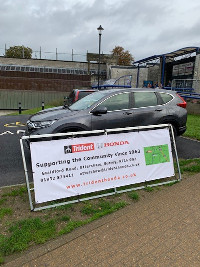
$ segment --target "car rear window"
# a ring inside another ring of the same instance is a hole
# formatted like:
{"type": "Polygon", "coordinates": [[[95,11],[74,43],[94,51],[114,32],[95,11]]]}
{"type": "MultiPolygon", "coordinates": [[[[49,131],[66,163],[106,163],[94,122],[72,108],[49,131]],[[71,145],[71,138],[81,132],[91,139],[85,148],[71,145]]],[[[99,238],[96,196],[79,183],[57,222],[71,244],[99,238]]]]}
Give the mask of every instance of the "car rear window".
{"type": "Polygon", "coordinates": [[[160,93],[160,95],[164,103],[167,103],[173,99],[172,95],[164,93],[160,93]]]}

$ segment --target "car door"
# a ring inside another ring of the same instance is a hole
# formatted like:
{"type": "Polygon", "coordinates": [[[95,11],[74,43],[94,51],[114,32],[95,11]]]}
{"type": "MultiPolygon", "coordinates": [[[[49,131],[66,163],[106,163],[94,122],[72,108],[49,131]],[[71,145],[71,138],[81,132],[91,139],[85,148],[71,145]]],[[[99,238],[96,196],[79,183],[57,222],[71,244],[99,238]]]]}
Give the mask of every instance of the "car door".
{"type": "Polygon", "coordinates": [[[116,94],[109,97],[98,105],[96,106],[101,107],[106,107],[108,111],[107,112],[106,114],[96,115],[92,115],[92,129],[104,129],[119,128],[123,128],[131,125],[130,107],[131,99],[131,93],[129,92],[126,92],[122,93],[116,93],[116,94]]]}
{"type": "Polygon", "coordinates": [[[166,116],[166,111],[163,105],[161,105],[161,101],[160,99],[155,92],[144,92],[140,91],[142,92],[134,92],[133,95],[133,102],[134,102],[133,106],[132,121],[132,126],[142,126],[158,124],[159,120],[163,117],[166,116]]]}

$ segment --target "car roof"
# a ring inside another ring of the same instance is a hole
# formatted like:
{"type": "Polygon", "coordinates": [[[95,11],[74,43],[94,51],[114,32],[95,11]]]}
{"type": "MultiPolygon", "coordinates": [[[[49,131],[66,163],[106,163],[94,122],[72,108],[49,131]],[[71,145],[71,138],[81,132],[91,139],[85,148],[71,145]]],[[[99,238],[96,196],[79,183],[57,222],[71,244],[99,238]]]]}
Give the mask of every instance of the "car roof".
{"type": "Polygon", "coordinates": [[[169,90],[162,89],[156,88],[124,88],[116,89],[112,88],[114,89],[100,90],[98,91],[102,91],[106,94],[111,94],[117,92],[117,93],[122,92],[166,92],[164,93],[168,92],[169,94],[169,90]]]}
{"type": "Polygon", "coordinates": [[[85,88],[76,89],[78,88],[71,90],[73,91],[82,91],[80,92],[85,91],[93,91],[91,92],[95,91],[93,92],[97,91],[97,89],[85,88]]]}

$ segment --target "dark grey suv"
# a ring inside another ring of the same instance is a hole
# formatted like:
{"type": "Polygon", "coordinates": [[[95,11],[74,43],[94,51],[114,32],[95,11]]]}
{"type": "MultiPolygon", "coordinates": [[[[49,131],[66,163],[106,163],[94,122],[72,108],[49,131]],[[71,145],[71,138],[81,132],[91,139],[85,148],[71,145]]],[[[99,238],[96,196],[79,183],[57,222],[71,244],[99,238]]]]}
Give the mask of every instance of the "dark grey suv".
{"type": "Polygon", "coordinates": [[[162,89],[139,89],[132,88],[128,89],[115,89],[99,91],[86,96],[70,106],[63,106],[45,110],[37,113],[31,117],[27,122],[27,126],[26,135],[36,135],[57,133],[74,131],[78,131],[99,129],[122,128],[130,126],[137,126],[152,125],[166,123],[172,124],[176,135],[180,135],[184,133],[186,129],[187,114],[186,103],[176,92],[162,89]]]}

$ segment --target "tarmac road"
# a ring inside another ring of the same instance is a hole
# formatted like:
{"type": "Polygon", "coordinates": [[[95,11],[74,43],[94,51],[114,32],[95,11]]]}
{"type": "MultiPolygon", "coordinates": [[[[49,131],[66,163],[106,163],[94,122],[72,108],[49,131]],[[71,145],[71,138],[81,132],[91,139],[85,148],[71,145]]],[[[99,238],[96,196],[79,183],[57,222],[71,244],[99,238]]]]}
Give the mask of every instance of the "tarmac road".
{"type": "MultiPolygon", "coordinates": [[[[5,186],[20,184],[25,182],[25,177],[22,159],[20,144],[20,140],[21,134],[17,134],[17,131],[25,129],[25,124],[30,115],[4,116],[0,116],[0,177],[0,187],[5,186]]],[[[179,159],[183,159],[200,158],[200,142],[182,137],[178,137],[176,142],[178,154],[179,159]]],[[[31,170],[29,150],[25,149],[25,152],[28,159],[28,169],[31,170]]]]}

